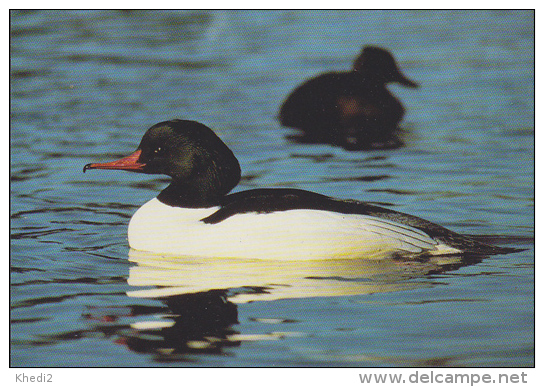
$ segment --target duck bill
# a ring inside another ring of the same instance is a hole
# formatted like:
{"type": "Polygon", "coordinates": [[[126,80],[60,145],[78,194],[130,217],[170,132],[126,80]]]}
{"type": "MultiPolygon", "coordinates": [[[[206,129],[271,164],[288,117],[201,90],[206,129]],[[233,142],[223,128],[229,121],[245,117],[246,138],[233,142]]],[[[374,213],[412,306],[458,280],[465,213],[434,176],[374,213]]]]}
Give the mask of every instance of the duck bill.
{"type": "Polygon", "coordinates": [[[91,163],[84,166],[83,173],[88,169],[100,169],[123,170],[139,172],[142,172],[146,164],[138,162],[141,155],[141,150],[138,150],[126,157],[116,161],[105,163],[91,163]]]}
{"type": "Polygon", "coordinates": [[[402,85],[412,88],[417,88],[420,86],[415,82],[414,82],[403,75],[404,74],[399,73],[398,75],[397,82],[401,84],[402,85]]]}

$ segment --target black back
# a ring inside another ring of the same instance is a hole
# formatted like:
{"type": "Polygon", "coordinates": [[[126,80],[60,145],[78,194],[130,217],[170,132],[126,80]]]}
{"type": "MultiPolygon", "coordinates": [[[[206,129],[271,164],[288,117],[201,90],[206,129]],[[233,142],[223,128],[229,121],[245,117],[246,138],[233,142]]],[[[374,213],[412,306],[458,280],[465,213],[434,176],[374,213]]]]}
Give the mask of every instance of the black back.
{"type": "Polygon", "coordinates": [[[224,197],[220,203],[221,208],[211,215],[201,220],[209,224],[216,224],[237,214],[250,212],[263,213],[301,209],[330,211],[345,214],[355,214],[366,215],[385,219],[418,229],[452,247],[460,249],[466,254],[484,255],[515,252],[520,250],[516,249],[498,247],[479,242],[473,238],[455,233],[441,226],[418,217],[373,205],[365,202],[350,200],[341,200],[308,191],[296,189],[255,189],[231,194],[224,197]]]}

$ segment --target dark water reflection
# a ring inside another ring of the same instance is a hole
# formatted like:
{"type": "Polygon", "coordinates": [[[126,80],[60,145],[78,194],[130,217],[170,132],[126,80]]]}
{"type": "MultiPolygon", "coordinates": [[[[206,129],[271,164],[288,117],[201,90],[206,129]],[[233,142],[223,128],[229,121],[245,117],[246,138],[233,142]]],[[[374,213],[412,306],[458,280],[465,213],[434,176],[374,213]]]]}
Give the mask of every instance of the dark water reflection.
{"type": "Polygon", "coordinates": [[[10,11],[10,312],[11,366],[147,366],[166,365],[235,366],[381,366],[397,365],[528,366],[534,364],[534,17],[531,11],[313,11],[34,11],[10,11]],[[484,235],[501,245],[528,249],[519,253],[489,257],[480,261],[424,262],[361,262],[311,267],[261,266],[252,263],[155,260],[128,256],[126,228],[132,213],[165,186],[165,178],[118,173],[82,174],[83,164],[116,159],[134,150],[147,127],[170,118],[195,119],[213,128],[238,157],[244,174],[238,190],[259,187],[298,187],[337,197],[365,200],[425,218],[462,233],[484,235]],[[364,44],[374,44],[391,49],[402,69],[422,85],[415,93],[393,85],[390,89],[402,102],[407,112],[401,124],[402,149],[352,152],[324,144],[297,144],[285,138],[296,133],[276,121],[280,103],[297,84],[321,72],[347,69],[364,44]]]}
{"type": "MultiPolygon", "coordinates": [[[[372,294],[436,286],[425,281],[417,282],[418,278],[440,273],[480,262],[482,258],[473,259],[461,256],[452,256],[409,262],[397,260],[374,261],[290,261],[284,262],[189,258],[151,255],[131,250],[130,260],[138,265],[131,268],[128,282],[138,290],[129,291],[129,297],[155,299],[163,306],[146,307],[134,306],[122,308],[92,308],[82,317],[93,323],[90,329],[67,333],[49,338],[53,340],[70,340],[92,336],[98,331],[108,337],[117,337],[114,343],[124,345],[134,352],[152,354],[156,362],[193,362],[187,354],[222,354],[224,348],[238,347],[245,342],[279,340],[291,337],[305,337],[311,333],[293,330],[268,332],[264,334],[249,334],[240,331],[237,305],[260,301],[315,297],[334,297],[361,294],[372,294]],[[119,320],[125,316],[130,316],[140,321],[127,325],[118,325],[119,320]]],[[[279,325],[296,324],[297,320],[281,319],[268,319],[263,322],[279,325]]],[[[264,319],[253,319],[262,323],[264,319]]],[[[462,302],[472,302],[467,298],[462,302]]]]}

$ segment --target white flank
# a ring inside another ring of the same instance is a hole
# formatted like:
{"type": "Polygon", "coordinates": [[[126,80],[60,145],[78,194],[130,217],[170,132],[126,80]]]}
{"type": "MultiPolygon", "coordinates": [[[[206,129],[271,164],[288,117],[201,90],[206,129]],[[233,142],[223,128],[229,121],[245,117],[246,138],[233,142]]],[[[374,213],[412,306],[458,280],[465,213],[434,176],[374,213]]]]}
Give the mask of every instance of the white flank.
{"type": "Polygon", "coordinates": [[[345,214],[314,210],[292,210],[267,213],[245,213],[232,216],[216,224],[206,224],[200,220],[216,212],[218,207],[199,209],[176,208],[165,205],[155,198],[140,208],[131,219],[128,230],[129,246],[136,250],[165,254],[205,257],[243,258],[285,260],[360,258],[378,259],[390,256],[395,253],[414,254],[425,252],[432,254],[450,254],[460,251],[442,245],[420,230],[391,221],[363,215],[345,214]]]}

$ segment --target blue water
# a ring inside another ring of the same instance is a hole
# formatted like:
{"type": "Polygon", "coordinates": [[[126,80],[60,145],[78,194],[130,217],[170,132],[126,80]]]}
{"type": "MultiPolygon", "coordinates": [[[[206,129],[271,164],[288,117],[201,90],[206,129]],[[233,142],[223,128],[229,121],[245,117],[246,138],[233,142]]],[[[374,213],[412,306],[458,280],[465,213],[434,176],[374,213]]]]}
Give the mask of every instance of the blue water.
{"type": "Polygon", "coordinates": [[[285,366],[533,366],[534,358],[534,13],[527,11],[51,11],[11,12],[10,248],[11,366],[285,366]],[[125,231],[132,213],[167,184],[164,178],[111,171],[82,174],[83,164],[113,160],[134,151],[147,127],[170,118],[194,119],[212,127],[238,157],[244,174],[238,190],[256,187],[297,187],[337,197],[370,201],[428,219],[461,233],[485,235],[494,243],[527,250],[470,262],[454,257],[422,262],[358,261],[311,264],[161,259],[129,252],[125,231]],[[418,90],[390,86],[408,111],[402,124],[405,147],[395,150],[350,152],[327,145],[298,145],[285,138],[294,131],[281,127],[276,118],[280,103],[298,83],[323,71],[348,69],[364,44],[376,44],[392,51],[405,74],[422,85],[418,90]]]}

